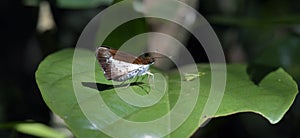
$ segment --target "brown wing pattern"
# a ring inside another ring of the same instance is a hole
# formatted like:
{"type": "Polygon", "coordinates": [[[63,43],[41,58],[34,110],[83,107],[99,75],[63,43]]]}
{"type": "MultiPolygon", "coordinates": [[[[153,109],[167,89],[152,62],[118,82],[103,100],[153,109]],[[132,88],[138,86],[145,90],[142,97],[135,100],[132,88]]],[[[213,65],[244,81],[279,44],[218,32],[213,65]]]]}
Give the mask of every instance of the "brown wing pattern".
{"type": "Polygon", "coordinates": [[[142,55],[138,57],[135,56],[131,54],[121,51],[116,50],[106,47],[103,48],[107,48],[115,60],[123,61],[128,63],[139,64],[148,65],[146,64],[151,64],[155,61],[154,58],[148,56],[142,55]]]}
{"type": "Polygon", "coordinates": [[[101,46],[97,49],[96,54],[97,59],[102,68],[104,72],[105,77],[109,80],[116,80],[121,76],[125,75],[126,74],[128,70],[120,68],[119,68],[120,66],[113,65],[116,64],[111,62],[115,61],[113,62],[120,60],[118,61],[123,61],[128,63],[132,63],[136,58],[136,57],[130,54],[120,51],[115,50],[110,48],[101,46]]]}
{"type": "Polygon", "coordinates": [[[112,56],[112,54],[110,53],[108,48],[104,47],[99,47],[96,52],[96,56],[98,61],[102,68],[104,72],[105,77],[109,80],[113,79],[112,78],[111,73],[111,62],[109,60],[112,56]]]}
{"type": "Polygon", "coordinates": [[[139,67],[136,65],[144,65],[151,64],[154,62],[154,58],[142,56],[138,57],[135,56],[124,52],[111,49],[107,47],[102,46],[98,48],[96,52],[96,56],[99,63],[104,71],[104,73],[105,77],[109,80],[118,80],[119,77],[125,75],[129,71],[131,71],[139,67]],[[115,63],[119,61],[123,61],[123,63],[122,65],[117,63],[115,63]],[[135,65],[130,65],[130,63],[134,64],[135,65]]]}
{"type": "Polygon", "coordinates": [[[125,52],[112,49],[109,50],[115,60],[123,61],[129,63],[133,63],[138,57],[135,56],[131,54],[129,54],[125,52]]]}
{"type": "Polygon", "coordinates": [[[152,64],[154,62],[154,58],[150,57],[146,57],[143,55],[142,55],[138,57],[135,56],[127,53],[125,52],[114,50],[111,49],[111,52],[114,53],[113,56],[114,59],[117,60],[123,61],[128,63],[139,64],[141,65],[142,63],[143,65],[152,64]]]}

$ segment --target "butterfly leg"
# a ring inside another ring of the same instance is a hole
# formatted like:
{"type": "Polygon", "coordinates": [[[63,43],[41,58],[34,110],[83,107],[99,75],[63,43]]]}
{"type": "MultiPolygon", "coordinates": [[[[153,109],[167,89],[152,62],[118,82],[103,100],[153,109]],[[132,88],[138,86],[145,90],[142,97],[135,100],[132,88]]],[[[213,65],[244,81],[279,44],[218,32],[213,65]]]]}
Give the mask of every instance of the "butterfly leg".
{"type": "Polygon", "coordinates": [[[130,83],[128,83],[125,88],[128,88],[130,85],[130,83]]]}
{"type": "Polygon", "coordinates": [[[119,86],[125,86],[127,89],[129,87],[131,83],[129,82],[131,81],[126,80],[122,82],[119,86]],[[127,84],[125,84],[126,82],[127,84]],[[129,83],[127,83],[127,82],[128,82],[129,83]]]}
{"type": "Polygon", "coordinates": [[[150,75],[152,78],[153,81],[154,79],[154,74],[152,74],[152,73],[148,71],[148,72],[145,73],[148,74],[148,79],[150,75]]]}
{"type": "Polygon", "coordinates": [[[126,80],[125,82],[124,80],[124,84],[126,81],[127,83],[125,87],[126,88],[127,88],[131,85],[131,81],[130,80],[126,80]]]}
{"type": "Polygon", "coordinates": [[[146,94],[149,94],[149,91],[148,91],[143,87],[139,85],[136,86],[140,87],[143,91],[144,90],[146,94]]]}
{"type": "Polygon", "coordinates": [[[152,83],[154,87],[154,74],[153,74],[149,71],[147,71],[146,74],[148,74],[148,81],[151,76],[151,81],[149,81],[150,86],[152,83]]]}

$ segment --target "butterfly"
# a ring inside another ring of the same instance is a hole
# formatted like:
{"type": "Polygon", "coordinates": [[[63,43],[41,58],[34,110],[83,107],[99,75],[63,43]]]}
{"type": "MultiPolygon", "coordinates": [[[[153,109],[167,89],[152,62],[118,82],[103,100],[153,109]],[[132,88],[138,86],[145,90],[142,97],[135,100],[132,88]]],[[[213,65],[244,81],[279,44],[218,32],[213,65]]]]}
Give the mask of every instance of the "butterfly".
{"type": "Polygon", "coordinates": [[[142,76],[148,74],[148,75],[153,77],[153,75],[149,70],[150,65],[154,64],[155,60],[153,57],[151,57],[146,54],[139,56],[138,57],[128,53],[109,48],[109,47],[105,46],[101,46],[97,48],[96,53],[96,57],[104,72],[104,76],[105,76],[107,80],[111,80],[116,81],[123,82],[130,79],[134,78],[138,76],[142,76]]]}

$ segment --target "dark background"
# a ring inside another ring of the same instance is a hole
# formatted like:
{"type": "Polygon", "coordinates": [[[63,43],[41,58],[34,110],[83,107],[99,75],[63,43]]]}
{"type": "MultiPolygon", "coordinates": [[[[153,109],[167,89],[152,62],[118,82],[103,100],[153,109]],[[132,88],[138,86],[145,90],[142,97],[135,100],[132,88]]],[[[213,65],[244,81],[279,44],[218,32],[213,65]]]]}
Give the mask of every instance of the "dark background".
{"type": "MultiPolygon", "coordinates": [[[[49,1],[56,26],[57,27],[40,33],[36,29],[38,18],[39,7],[35,6],[25,6],[22,1],[14,0],[3,0],[1,3],[1,50],[0,59],[1,63],[0,96],[0,124],[4,124],[21,121],[32,120],[46,124],[50,123],[50,112],[43,100],[36,84],[34,74],[40,61],[49,54],[64,48],[71,47],[75,47],[78,37],[87,23],[98,13],[109,5],[101,5],[89,8],[57,8],[55,0],[49,1]]],[[[298,84],[300,79],[300,62],[299,58],[300,52],[300,1],[294,0],[253,0],[249,1],[243,0],[201,0],[198,6],[198,10],[211,24],[218,36],[223,46],[228,63],[249,63],[248,73],[256,83],[267,73],[279,67],[282,67],[291,74],[298,84]]],[[[265,119],[257,114],[249,113],[238,114],[214,119],[208,124],[195,133],[193,137],[294,137],[300,137],[300,101],[298,96],[290,109],[284,117],[278,124],[272,125],[265,119]]],[[[194,39],[190,38],[187,46],[190,50],[195,58],[199,62],[206,62],[205,57],[204,59],[199,56],[199,51],[205,53],[193,45],[199,44],[194,39]]],[[[16,133],[14,129],[0,127],[0,137],[32,137],[27,135],[16,133]]]]}

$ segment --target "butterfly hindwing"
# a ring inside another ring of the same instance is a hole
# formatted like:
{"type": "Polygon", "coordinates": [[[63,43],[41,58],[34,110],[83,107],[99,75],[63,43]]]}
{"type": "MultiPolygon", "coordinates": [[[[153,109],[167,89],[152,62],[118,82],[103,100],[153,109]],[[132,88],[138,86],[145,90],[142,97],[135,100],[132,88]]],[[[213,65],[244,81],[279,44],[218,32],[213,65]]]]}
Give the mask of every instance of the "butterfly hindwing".
{"type": "MultiPolygon", "coordinates": [[[[137,64],[131,63],[138,60],[136,59],[138,58],[130,54],[128,54],[124,52],[118,52],[115,50],[105,47],[100,47],[97,49],[96,56],[98,61],[102,68],[104,72],[104,76],[109,80],[120,81],[124,81],[128,79],[132,78],[138,75],[141,75],[148,70],[149,66],[148,64],[144,65],[145,64],[137,64]],[[127,62],[130,60],[131,62],[127,62]]],[[[141,59],[137,59],[139,60],[141,60],[141,59]]]]}

